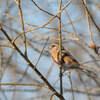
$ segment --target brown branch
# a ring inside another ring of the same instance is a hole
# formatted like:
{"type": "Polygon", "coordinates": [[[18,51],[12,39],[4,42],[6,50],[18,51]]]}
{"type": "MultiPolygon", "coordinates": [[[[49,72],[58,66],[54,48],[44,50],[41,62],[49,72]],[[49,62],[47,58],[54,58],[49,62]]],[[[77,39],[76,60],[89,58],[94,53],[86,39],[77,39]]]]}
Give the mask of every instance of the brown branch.
{"type": "MultiPolygon", "coordinates": [[[[78,93],[79,95],[79,93],[84,94],[86,94],[86,92],[82,90],[73,90],[74,93],[78,93]]],[[[88,92],[89,95],[94,96],[100,96],[100,92],[98,93],[94,93],[88,92]]],[[[73,92],[69,89],[64,89],[64,92],[73,92]]]]}
{"type": "Polygon", "coordinates": [[[19,9],[19,13],[21,20],[22,29],[23,33],[23,37],[24,47],[25,56],[27,56],[27,52],[26,41],[26,36],[24,32],[25,31],[24,26],[23,14],[22,11],[20,3],[20,0],[18,0],[17,4],[19,9]]]}
{"type": "MultiPolygon", "coordinates": [[[[89,20],[89,16],[87,10],[85,8],[86,13],[86,17],[88,24],[89,31],[90,35],[90,40],[93,41],[91,29],[89,20]]],[[[85,6],[87,4],[86,1],[87,0],[84,0],[85,6]]]]}
{"type": "MultiPolygon", "coordinates": [[[[54,16],[54,15],[44,10],[38,6],[35,2],[36,1],[31,0],[35,5],[38,9],[48,14],[49,15],[54,16]]],[[[56,16],[57,18],[59,17],[57,16],[56,16]]]]}
{"type": "Polygon", "coordinates": [[[97,25],[90,13],[88,9],[83,0],[81,0],[84,6],[84,7],[86,10],[89,16],[96,27],[99,31],[100,33],[100,29],[97,25]]]}
{"type": "Polygon", "coordinates": [[[50,37],[49,36],[44,46],[38,59],[35,65],[35,67],[36,67],[41,57],[43,52],[48,40],[49,40],[50,37]]]}
{"type": "Polygon", "coordinates": [[[59,98],[63,100],[65,100],[62,95],[59,94],[51,85],[45,78],[38,70],[31,62],[19,49],[14,42],[12,42],[11,38],[10,38],[4,29],[0,26],[0,30],[1,30],[8,40],[13,46],[15,49],[22,57],[27,63],[27,65],[31,67],[37,74],[45,83],[52,92],[59,98]]]}
{"type": "Polygon", "coordinates": [[[9,85],[15,85],[19,86],[17,85],[26,86],[32,86],[43,87],[48,88],[48,86],[40,84],[36,84],[32,83],[32,84],[20,83],[0,83],[0,85],[6,86],[9,85]]]}
{"type": "MultiPolygon", "coordinates": [[[[59,18],[58,23],[59,37],[59,46],[60,50],[59,54],[60,56],[59,57],[59,61],[61,61],[62,57],[62,48],[61,50],[62,46],[62,40],[61,27],[61,14],[60,12],[58,16],[59,18]]],[[[63,95],[63,83],[62,80],[63,82],[62,77],[62,64],[60,64],[60,94],[63,95]]],[[[62,4],[62,0],[59,0],[59,12],[61,10],[62,4]]]]}
{"type": "Polygon", "coordinates": [[[80,74],[78,74],[80,80],[84,87],[86,94],[88,98],[88,100],[92,100],[91,99],[88,92],[87,88],[80,74]]]}
{"type": "MultiPolygon", "coordinates": [[[[0,49],[0,82],[1,84],[2,75],[3,75],[2,71],[3,63],[3,51],[4,50],[0,49]]],[[[0,88],[1,90],[1,86],[0,88]]]]}
{"type": "MultiPolygon", "coordinates": [[[[2,89],[2,91],[6,92],[10,92],[15,91],[20,92],[24,91],[22,92],[33,92],[35,90],[33,89],[2,89]]],[[[74,89],[73,92],[78,94],[79,96],[79,94],[86,95],[86,92],[83,90],[78,89],[80,90],[76,89],[74,89]]],[[[100,97],[100,92],[99,91],[94,93],[91,92],[91,91],[87,93],[91,96],[95,96],[98,97],[96,96],[100,97]]],[[[71,93],[73,91],[70,89],[64,89],[64,92],[68,92],[71,93]]],[[[53,96],[53,95],[54,94],[50,95],[53,96]]],[[[52,98],[50,99],[52,100],[52,98]]],[[[36,90],[35,91],[36,93],[36,90]]]]}
{"type": "Polygon", "coordinates": [[[0,44],[0,46],[4,47],[8,47],[14,49],[14,47],[8,45],[2,44],[0,44]]]}
{"type": "Polygon", "coordinates": [[[52,94],[50,98],[50,100],[54,100],[52,99],[54,95],[54,94],[52,94]]]}
{"type": "MultiPolygon", "coordinates": [[[[23,32],[16,36],[16,38],[11,42],[15,42],[17,38],[24,34],[25,33],[32,31],[37,29],[42,28],[47,25],[58,15],[72,2],[72,0],[70,0],[58,13],[52,17],[49,21],[42,25],[31,29],[27,30],[24,32],[23,32]]],[[[47,39],[47,38],[46,37],[46,39],[47,39]]]]}
{"type": "Polygon", "coordinates": [[[16,82],[21,82],[25,76],[27,71],[29,67],[28,65],[25,69],[24,74],[23,72],[22,77],[16,82]]]}
{"type": "Polygon", "coordinates": [[[73,86],[71,78],[71,72],[69,70],[69,75],[68,76],[70,81],[72,94],[72,100],[74,100],[74,97],[73,86]]]}

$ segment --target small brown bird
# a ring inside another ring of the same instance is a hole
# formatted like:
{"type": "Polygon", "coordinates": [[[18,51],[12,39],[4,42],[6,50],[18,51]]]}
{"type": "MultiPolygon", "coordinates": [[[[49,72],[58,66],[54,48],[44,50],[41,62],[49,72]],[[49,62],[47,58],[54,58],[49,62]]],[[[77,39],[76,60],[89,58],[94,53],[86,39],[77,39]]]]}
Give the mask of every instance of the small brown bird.
{"type": "Polygon", "coordinates": [[[76,69],[81,70],[83,72],[90,76],[90,75],[95,76],[97,75],[95,73],[91,71],[80,67],[81,66],[75,58],[65,49],[64,49],[63,45],[61,49],[62,51],[62,57],[61,62],[59,58],[60,54],[60,49],[58,44],[56,43],[52,43],[50,46],[51,51],[51,55],[52,59],[59,68],[61,63],[62,65],[62,67],[65,72],[65,70],[76,69]]]}

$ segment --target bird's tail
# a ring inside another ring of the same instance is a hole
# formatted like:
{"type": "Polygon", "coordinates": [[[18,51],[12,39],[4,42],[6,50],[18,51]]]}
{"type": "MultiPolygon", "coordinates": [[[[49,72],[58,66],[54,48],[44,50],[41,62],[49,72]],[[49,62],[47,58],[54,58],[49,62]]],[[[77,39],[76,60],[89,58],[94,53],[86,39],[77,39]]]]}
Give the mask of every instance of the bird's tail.
{"type": "Polygon", "coordinates": [[[87,76],[92,77],[96,77],[98,75],[94,73],[94,72],[87,69],[81,68],[79,67],[78,69],[82,72],[86,74],[87,76]]]}

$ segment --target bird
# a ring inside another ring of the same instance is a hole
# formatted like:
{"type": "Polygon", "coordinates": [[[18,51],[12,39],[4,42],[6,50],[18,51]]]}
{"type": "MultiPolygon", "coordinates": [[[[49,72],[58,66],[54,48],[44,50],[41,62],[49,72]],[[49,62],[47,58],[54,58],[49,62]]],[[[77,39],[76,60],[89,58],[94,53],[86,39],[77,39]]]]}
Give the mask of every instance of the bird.
{"type": "Polygon", "coordinates": [[[59,44],[55,43],[51,43],[53,44],[50,44],[49,48],[50,46],[50,49],[51,57],[55,64],[60,68],[61,66],[59,65],[62,65],[62,70],[63,68],[64,72],[67,70],[74,69],[82,71],[82,72],[87,74],[89,76],[96,76],[96,74],[94,72],[81,67],[79,66],[81,66],[77,60],[71,55],[71,53],[62,46],[61,47],[61,52],[62,50],[61,55],[61,60],[59,59],[60,57],[60,49],[59,44]]]}

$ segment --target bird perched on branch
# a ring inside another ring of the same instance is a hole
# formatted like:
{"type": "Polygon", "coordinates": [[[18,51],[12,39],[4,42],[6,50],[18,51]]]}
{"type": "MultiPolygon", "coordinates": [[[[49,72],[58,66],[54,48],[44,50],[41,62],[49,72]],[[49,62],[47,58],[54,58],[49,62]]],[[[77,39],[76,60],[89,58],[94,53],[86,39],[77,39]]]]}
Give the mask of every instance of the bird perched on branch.
{"type": "Polygon", "coordinates": [[[75,58],[65,49],[64,49],[63,45],[61,48],[62,52],[61,56],[62,54],[61,60],[59,59],[60,57],[60,49],[58,44],[56,43],[52,43],[50,46],[51,51],[51,55],[52,59],[59,68],[61,64],[64,71],[67,70],[73,69],[77,69],[85,73],[89,76],[91,75],[92,76],[96,76],[96,74],[95,73],[91,71],[80,67],[81,66],[75,58]]]}

